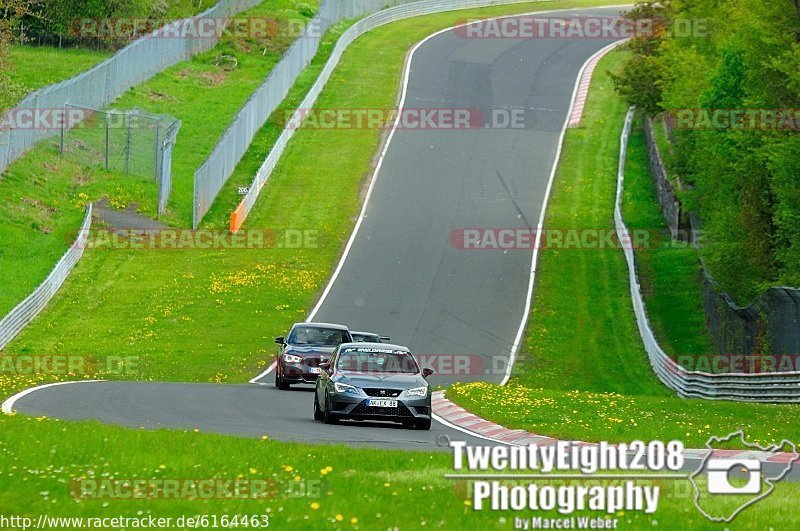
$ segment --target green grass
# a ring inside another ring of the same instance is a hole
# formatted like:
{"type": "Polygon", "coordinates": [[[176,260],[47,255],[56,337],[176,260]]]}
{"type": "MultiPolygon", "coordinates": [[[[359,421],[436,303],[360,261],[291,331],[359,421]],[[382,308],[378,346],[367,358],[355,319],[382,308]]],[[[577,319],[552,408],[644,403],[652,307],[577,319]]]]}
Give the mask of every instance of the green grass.
{"type": "MultiPolygon", "coordinates": [[[[427,529],[510,528],[514,517],[558,517],[554,512],[531,512],[476,511],[466,503],[472,499],[469,482],[444,479],[445,474],[453,473],[451,456],[445,453],[402,452],[329,446],[322,449],[313,446],[182,431],[129,430],[90,422],[57,422],[15,416],[0,418],[0,465],[4,471],[0,483],[4,515],[68,517],[173,517],[200,515],[269,515],[270,527],[308,529],[427,529]],[[75,500],[69,493],[81,479],[113,480],[144,479],[218,480],[259,479],[303,495],[276,494],[265,499],[125,499],[113,498],[75,500]]],[[[688,480],[663,481],[659,510],[654,514],[621,512],[614,515],[625,529],[720,529],[702,518],[687,496],[690,491],[688,480]]],[[[729,529],[767,529],[779,521],[786,529],[800,526],[800,514],[795,510],[800,484],[780,484],[773,494],[738,516],[729,529]]]]}
{"type": "MultiPolygon", "coordinates": [[[[628,393],[640,395],[666,396],[672,394],[652,377],[633,317],[628,285],[628,272],[621,250],[606,248],[579,250],[544,249],[540,253],[535,298],[523,347],[514,375],[521,383],[549,389],[628,393]]],[[[623,55],[616,53],[605,58],[593,80],[581,128],[568,130],[544,225],[561,228],[613,229],[613,206],[615,195],[620,130],[627,106],[614,95],[611,82],[605,73],[608,69],[616,69],[623,55]]]]}
{"type": "Polygon", "coordinates": [[[741,404],[733,402],[715,402],[640,395],[583,391],[559,391],[521,384],[512,379],[508,385],[502,387],[486,383],[455,384],[447,390],[447,397],[477,415],[492,420],[510,428],[524,429],[533,433],[571,440],[622,442],[634,440],[681,440],[689,448],[702,448],[711,435],[725,435],[739,429],[744,430],[750,440],[758,441],[761,445],[787,438],[791,440],[800,440],[800,429],[796,424],[797,407],[766,404],[741,404]]]}
{"type": "MultiPolygon", "coordinates": [[[[287,229],[317,231],[318,246],[304,249],[142,251],[89,250],[48,309],[7,348],[9,353],[80,354],[103,358],[110,355],[137,356],[143,361],[141,378],[201,381],[245,381],[257,374],[275,350],[270,338],[286,330],[295,321],[303,319],[326,281],[352,228],[359,206],[359,192],[363,179],[370,174],[381,131],[363,129],[334,131],[303,129],[298,131],[263,192],[246,226],[282,232],[287,229]]],[[[406,49],[429,34],[468,16],[488,16],[504,12],[533,10],[541,4],[524,4],[415,18],[378,29],[350,47],[317,104],[321,108],[386,108],[394,106],[406,49]]],[[[260,134],[238,169],[233,184],[245,179],[270,147],[275,125],[273,121],[260,134]]],[[[226,227],[228,213],[220,207],[211,217],[226,227]]],[[[547,3],[547,7],[583,5],[587,2],[547,3]]],[[[29,237],[22,232],[16,236],[25,242],[29,237]]],[[[306,73],[301,83],[309,83],[311,79],[306,73]]],[[[320,68],[319,60],[311,68],[320,68]]]]}
{"type": "Polygon", "coordinates": [[[20,84],[26,94],[32,91],[67,79],[89,69],[111,55],[111,53],[78,48],[61,49],[49,47],[39,47],[23,45],[16,45],[11,48],[10,59],[12,66],[10,73],[11,81],[20,84]]]}
{"type": "MultiPolygon", "coordinates": [[[[456,385],[447,391],[447,396],[471,412],[511,428],[523,429],[539,434],[587,441],[679,438],[689,446],[702,446],[709,434],[726,434],[740,428],[758,440],[800,439],[800,429],[795,421],[800,407],[791,405],[765,405],[680,399],[657,379],[649,364],[637,328],[630,299],[627,267],[621,250],[544,250],[540,253],[535,296],[524,344],[508,387],[479,383],[456,385]]],[[[568,130],[546,217],[546,226],[565,228],[612,228],[620,134],[627,106],[615,95],[607,72],[617,70],[625,55],[616,51],[603,59],[593,80],[581,128],[568,130]]],[[[640,258],[649,314],[669,350],[676,353],[711,352],[704,330],[691,248],[670,247],[643,253],[640,258]]],[[[663,228],[647,170],[642,134],[638,127],[631,140],[624,211],[631,228],[663,228]]]]}
{"type": "MultiPolygon", "coordinates": [[[[680,355],[705,355],[714,353],[703,306],[703,288],[700,278],[700,265],[696,251],[691,245],[672,241],[665,236],[651,247],[636,250],[638,274],[650,322],[662,347],[674,360],[680,355]]],[[[668,234],[667,226],[659,207],[654,184],[648,169],[648,156],[642,121],[638,118],[634,123],[628,147],[623,204],[623,212],[627,225],[631,230],[644,229],[668,234]]]]}
{"type": "MultiPolygon", "coordinates": [[[[418,529],[432,527],[450,529],[485,527],[509,529],[514,517],[531,515],[473,511],[467,503],[468,483],[443,480],[443,474],[453,471],[447,454],[407,453],[283,443],[190,432],[129,430],[90,422],[65,422],[16,416],[0,418],[0,495],[4,501],[4,514],[83,516],[214,514],[270,514],[272,526],[289,525],[298,528],[418,529]],[[240,475],[294,480],[325,479],[321,499],[279,497],[265,500],[153,501],[117,500],[75,502],[67,495],[70,480],[91,475],[104,477],[235,478],[240,475]],[[321,471],[330,465],[334,469],[323,476],[321,471]]],[[[270,338],[294,320],[302,318],[327,277],[352,226],[360,182],[370,170],[370,159],[379,144],[377,131],[339,131],[353,142],[305,129],[296,135],[285,158],[267,185],[248,226],[307,228],[321,231],[319,249],[224,252],[220,251],[88,251],[60,295],[5,354],[140,355],[141,379],[151,378],[208,381],[245,381],[262,365],[271,347],[270,338]],[[352,208],[303,208],[323,200],[352,208]],[[346,148],[336,159],[313,159],[321,153],[346,148]]],[[[437,15],[398,23],[365,36],[350,49],[318,105],[393,104],[407,46],[451,22],[471,16],[530,10],[532,6],[505,6],[487,10],[437,15]]],[[[621,527],[718,529],[704,520],[685,496],[665,496],[657,515],[619,514],[621,527]]],[[[792,500],[800,493],[795,485],[788,485],[737,518],[730,529],[763,529],[778,519],[789,527],[800,525],[792,500]]],[[[0,396],[54,378],[38,374],[23,378],[7,375],[0,379],[0,396]]],[[[612,138],[618,136],[618,124],[608,126],[612,138]]],[[[255,149],[268,150],[267,141],[255,149]]],[[[549,3],[548,9],[568,3],[549,3]]]]}
{"type": "MultiPolygon", "coordinates": [[[[110,199],[112,204],[134,206],[145,215],[155,217],[157,187],[150,176],[125,175],[120,171],[105,172],[99,165],[101,160],[89,161],[86,152],[78,151],[78,157],[58,157],[58,138],[43,141],[7,169],[0,180],[0,265],[0,285],[9,287],[0,291],[0,316],[4,314],[27,295],[43,280],[66,249],[82,219],[86,203],[105,197],[110,199]]],[[[281,34],[282,38],[263,41],[226,35],[214,49],[172,67],[127,92],[110,106],[121,109],[138,107],[154,113],[167,113],[184,121],[174,150],[172,163],[173,189],[169,209],[162,221],[186,226],[190,224],[193,175],[244,102],[276,63],[291,40],[291,35],[281,34]],[[227,72],[214,66],[219,55],[233,55],[239,60],[235,71],[227,72]]],[[[296,19],[308,7],[293,0],[270,0],[240,16],[271,16],[279,20],[296,19]]],[[[97,133],[97,129],[87,129],[70,135],[73,140],[84,140],[97,133]]]]}

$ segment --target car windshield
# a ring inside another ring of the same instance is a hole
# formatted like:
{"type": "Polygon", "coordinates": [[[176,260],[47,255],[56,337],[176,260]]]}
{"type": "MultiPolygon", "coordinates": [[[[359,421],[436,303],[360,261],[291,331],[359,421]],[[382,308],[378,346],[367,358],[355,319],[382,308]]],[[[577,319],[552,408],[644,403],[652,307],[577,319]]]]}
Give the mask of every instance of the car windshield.
{"type": "Polygon", "coordinates": [[[389,349],[352,348],[343,351],[339,354],[337,362],[337,370],[373,373],[419,373],[419,368],[412,354],[405,351],[389,349]]]}
{"type": "Polygon", "coordinates": [[[332,346],[336,346],[348,340],[346,331],[339,329],[319,327],[301,326],[294,329],[290,335],[288,343],[294,345],[332,346]]]}
{"type": "Polygon", "coordinates": [[[381,343],[379,335],[372,334],[355,332],[351,334],[354,342],[366,342],[381,343]]]}

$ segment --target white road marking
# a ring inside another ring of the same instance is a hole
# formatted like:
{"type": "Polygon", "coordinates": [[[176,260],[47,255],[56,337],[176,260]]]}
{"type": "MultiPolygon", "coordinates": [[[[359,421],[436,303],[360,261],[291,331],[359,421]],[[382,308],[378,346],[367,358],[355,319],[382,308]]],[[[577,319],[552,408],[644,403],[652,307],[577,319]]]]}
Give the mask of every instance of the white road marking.
{"type": "Polygon", "coordinates": [[[505,376],[499,385],[504,386],[510,378],[516,358],[523,336],[529,318],[537,268],[539,251],[543,227],[554,180],[562,152],[565,135],[570,123],[577,99],[579,89],[584,71],[595,58],[604,54],[619,44],[617,41],[603,48],[594,54],[584,63],[579,72],[574,87],[570,107],[566,115],[559,137],[556,154],[548,181],[537,227],[534,248],[531,265],[528,289],[526,296],[525,308],[521,322],[511,350],[505,376]]]}
{"type": "Polygon", "coordinates": [[[75,381],[59,382],[41,385],[27,389],[16,394],[4,401],[1,408],[2,413],[9,415],[13,413],[13,407],[16,401],[25,396],[38,390],[55,386],[80,383],[101,382],[105,380],[77,380],[75,381]]]}

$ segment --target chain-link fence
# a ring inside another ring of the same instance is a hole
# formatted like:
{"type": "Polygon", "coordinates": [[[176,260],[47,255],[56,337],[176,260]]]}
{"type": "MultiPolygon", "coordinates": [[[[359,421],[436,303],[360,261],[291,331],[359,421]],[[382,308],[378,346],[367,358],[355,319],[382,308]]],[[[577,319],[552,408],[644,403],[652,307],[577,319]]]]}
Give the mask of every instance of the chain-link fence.
{"type": "MultiPolygon", "coordinates": [[[[738,356],[729,352],[717,357],[715,361],[728,361],[729,370],[717,371],[710,364],[708,369],[696,370],[670,358],[661,347],[650,325],[637,273],[636,257],[632,246],[622,246],[628,268],[630,293],[638,329],[651,366],[660,381],[683,397],[723,400],[762,402],[800,402],[800,371],[794,369],[794,360],[789,359],[790,367],[784,370],[780,364],[776,365],[772,361],[784,354],[798,353],[797,344],[781,346],[770,357],[771,366],[754,364],[755,371],[739,370],[735,363],[729,363],[738,356]]],[[[621,138],[614,219],[619,241],[630,241],[630,235],[622,215],[622,204],[627,148],[634,112],[632,107],[627,114],[621,138]]],[[[779,329],[788,333],[793,326],[796,333],[798,326],[798,290],[787,288],[773,288],[769,293],[780,293],[779,297],[786,297],[781,304],[789,303],[789,307],[781,307],[780,303],[772,306],[780,316],[775,322],[779,329]]],[[[746,338],[742,338],[736,328],[749,320],[749,309],[734,308],[724,295],[714,294],[724,301],[716,307],[725,315],[720,317],[721,329],[731,333],[730,337],[733,344],[738,342],[746,346],[746,338]]],[[[715,356],[703,356],[707,360],[714,360],[715,356]]]]}
{"type": "Polygon", "coordinates": [[[694,235],[691,229],[689,212],[684,209],[668,177],[662,156],[655,142],[652,129],[653,125],[651,119],[647,117],[644,124],[646,135],[650,173],[655,183],[658,200],[672,237],[679,241],[694,242],[694,235]]]}
{"type": "MultiPolygon", "coordinates": [[[[714,280],[703,265],[700,275],[704,288],[704,305],[712,341],[719,355],[745,355],[767,353],[771,355],[800,354],[800,289],[774,286],[759,296],[749,306],[739,306],[714,280]]],[[[655,182],[660,205],[674,238],[698,244],[701,232],[701,222],[696,213],[686,211],[677,196],[668,177],[661,154],[654,137],[651,122],[648,118],[645,122],[645,134],[648,151],[651,174],[655,182]]]]}
{"type": "Polygon", "coordinates": [[[103,108],[129,88],[141,83],[167,68],[196,54],[210,49],[216,45],[219,39],[219,33],[198,34],[196,30],[208,19],[219,20],[259,4],[261,0],[220,0],[215,6],[196,16],[174,22],[161,29],[133,42],[109,58],[89,70],[62,82],[42,88],[30,94],[20,103],[5,114],[0,122],[12,125],[0,129],[0,137],[5,137],[5,141],[0,140],[0,172],[41,139],[58,135],[60,128],[42,126],[36,127],[20,126],[19,113],[40,115],[62,108],[68,102],[78,102],[91,108],[103,108]]]}
{"type": "MultiPolygon", "coordinates": [[[[194,181],[193,224],[196,228],[248,148],[254,136],[281,102],[301,71],[309,64],[315,54],[324,31],[340,21],[373,14],[352,26],[339,40],[322,73],[300,107],[309,108],[315,100],[347,46],[356,38],[369,30],[394,21],[427,14],[493,5],[522,3],[528,0],[324,0],[312,22],[305,29],[255,93],[240,111],[211,154],[196,172],[194,181]]],[[[241,221],[246,217],[265,181],[294,131],[292,127],[286,127],[259,170],[249,193],[236,210],[241,221]]]]}
{"type": "Polygon", "coordinates": [[[86,165],[100,166],[106,170],[152,178],[158,185],[158,214],[163,213],[171,190],[171,154],[181,122],[168,115],[156,115],[137,109],[123,111],[111,109],[102,111],[68,103],[63,110],[63,117],[60,121],[60,154],[86,165]],[[73,127],[67,127],[73,120],[79,123],[73,127]]]}
{"type": "Polygon", "coordinates": [[[315,16],[303,30],[269,74],[264,82],[250,97],[240,110],[209,156],[194,175],[193,227],[196,228],[222,188],[247,150],[255,135],[286,96],[301,72],[311,62],[317,51],[323,34],[334,24],[345,19],[356,18],[394,4],[416,0],[323,0],[315,16]]]}
{"type": "Polygon", "coordinates": [[[800,288],[773,287],[757,297],[749,306],[738,306],[729,295],[723,292],[706,270],[702,268],[702,280],[704,284],[705,308],[713,342],[717,353],[727,355],[767,354],[772,355],[800,355],[800,288]]]}

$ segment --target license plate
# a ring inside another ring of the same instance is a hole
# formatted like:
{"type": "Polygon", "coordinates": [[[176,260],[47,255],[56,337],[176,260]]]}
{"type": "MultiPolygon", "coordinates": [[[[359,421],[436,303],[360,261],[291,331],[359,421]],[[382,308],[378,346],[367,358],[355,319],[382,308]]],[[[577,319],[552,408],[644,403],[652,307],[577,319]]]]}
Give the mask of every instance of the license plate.
{"type": "Polygon", "coordinates": [[[317,367],[312,367],[314,368],[310,368],[309,371],[312,374],[320,374],[321,370],[321,369],[317,367]]]}
{"type": "Polygon", "coordinates": [[[367,405],[371,407],[398,407],[398,400],[373,399],[369,399],[367,405]]]}

